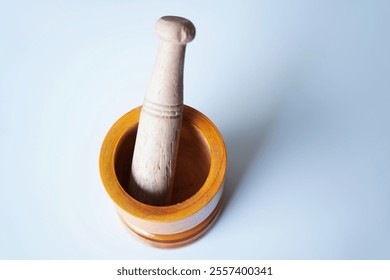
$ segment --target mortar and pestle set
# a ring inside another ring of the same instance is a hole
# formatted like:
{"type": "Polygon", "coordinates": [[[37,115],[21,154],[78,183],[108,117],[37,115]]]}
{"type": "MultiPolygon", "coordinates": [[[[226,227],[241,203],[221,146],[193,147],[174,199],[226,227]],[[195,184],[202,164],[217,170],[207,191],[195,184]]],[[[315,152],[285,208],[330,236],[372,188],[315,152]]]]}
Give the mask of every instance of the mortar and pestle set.
{"type": "Polygon", "coordinates": [[[102,182],[107,192],[115,204],[119,216],[132,233],[147,243],[156,247],[169,248],[185,245],[199,238],[215,221],[221,209],[224,179],[226,170],[226,150],[223,139],[216,127],[207,117],[198,111],[183,104],[183,73],[186,44],[195,38],[195,27],[189,20],[180,17],[168,16],[158,20],[155,27],[160,43],[156,61],[151,80],[142,106],[136,108],[125,114],[111,127],[104,140],[101,148],[99,165],[102,182]]]}

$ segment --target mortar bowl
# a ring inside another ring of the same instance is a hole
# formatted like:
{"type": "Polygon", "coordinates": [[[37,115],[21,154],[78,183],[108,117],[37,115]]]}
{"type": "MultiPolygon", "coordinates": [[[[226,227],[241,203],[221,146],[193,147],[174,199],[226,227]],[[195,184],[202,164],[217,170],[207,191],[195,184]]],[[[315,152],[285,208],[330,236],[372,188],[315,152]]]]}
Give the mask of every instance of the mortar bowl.
{"type": "Polygon", "coordinates": [[[131,232],[140,239],[150,245],[163,248],[171,248],[185,245],[197,239],[209,229],[220,213],[223,194],[223,188],[227,162],[226,150],[223,138],[213,123],[204,114],[184,104],[183,118],[180,135],[179,146],[171,205],[165,206],[155,206],[141,203],[129,195],[128,183],[141,106],[134,109],[122,116],[111,128],[104,139],[100,153],[99,165],[101,178],[105,188],[115,205],[120,218],[131,232]]]}

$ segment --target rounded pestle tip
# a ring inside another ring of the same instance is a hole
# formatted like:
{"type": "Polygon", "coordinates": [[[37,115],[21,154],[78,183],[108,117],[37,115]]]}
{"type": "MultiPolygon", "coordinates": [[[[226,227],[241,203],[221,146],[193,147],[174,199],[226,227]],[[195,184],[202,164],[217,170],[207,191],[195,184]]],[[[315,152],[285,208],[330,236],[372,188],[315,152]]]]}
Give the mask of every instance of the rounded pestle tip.
{"type": "Polygon", "coordinates": [[[194,39],[196,32],[195,27],[191,21],[187,19],[182,17],[172,16],[164,16],[157,21],[155,26],[156,32],[158,36],[161,40],[167,41],[171,43],[182,44],[186,44],[190,42],[194,39]]]}

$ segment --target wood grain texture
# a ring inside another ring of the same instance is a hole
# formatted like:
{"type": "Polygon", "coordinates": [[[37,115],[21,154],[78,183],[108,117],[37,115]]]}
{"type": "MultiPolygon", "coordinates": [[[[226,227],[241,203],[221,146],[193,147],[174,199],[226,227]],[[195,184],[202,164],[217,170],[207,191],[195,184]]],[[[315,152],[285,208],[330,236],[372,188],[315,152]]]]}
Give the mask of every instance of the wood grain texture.
{"type": "Polygon", "coordinates": [[[177,169],[173,191],[173,202],[166,206],[156,206],[145,204],[132,197],[127,181],[130,171],[128,166],[131,162],[134,150],[135,137],[137,130],[141,108],[139,107],[126,114],[115,123],[106,136],[101,149],[99,166],[101,177],[106,190],[117,207],[118,213],[125,224],[139,237],[149,244],[154,246],[168,248],[182,246],[199,238],[210,226],[215,220],[220,210],[222,201],[223,187],[227,161],[226,150],[222,137],[212,122],[205,116],[189,106],[184,106],[182,126],[178,156],[181,167],[177,169]]]}
{"type": "Polygon", "coordinates": [[[130,192],[133,197],[142,202],[152,205],[168,205],[171,201],[176,167],[183,108],[183,69],[186,44],[195,37],[195,28],[189,20],[178,17],[168,16],[158,20],[156,24],[156,32],[160,40],[160,44],[152,77],[147,90],[141,113],[129,178],[130,192]]]}

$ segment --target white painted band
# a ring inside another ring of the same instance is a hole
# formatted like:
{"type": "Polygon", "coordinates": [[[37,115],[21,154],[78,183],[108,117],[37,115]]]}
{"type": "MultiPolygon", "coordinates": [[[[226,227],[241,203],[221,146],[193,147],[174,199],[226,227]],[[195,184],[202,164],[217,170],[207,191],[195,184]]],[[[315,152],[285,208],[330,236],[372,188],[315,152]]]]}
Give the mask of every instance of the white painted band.
{"type": "Polygon", "coordinates": [[[119,214],[128,225],[128,226],[132,228],[139,233],[145,236],[155,235],[153,234],[165,235],[174,234],[184,232],[191,229],[195,227],[201,223],[210,216],[217,206],[222,196],[223,190],[223,182],[218,191],[211,201],[201,209],[197,212],[192,215],[177,221],[171,222],[153,222],[146,220],[140,218],[132,215],[126,212],[121,209],[118,209],[119,214]]]}

